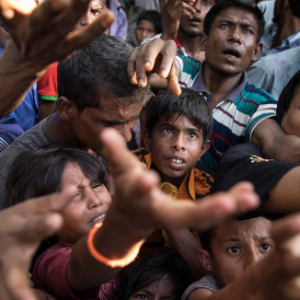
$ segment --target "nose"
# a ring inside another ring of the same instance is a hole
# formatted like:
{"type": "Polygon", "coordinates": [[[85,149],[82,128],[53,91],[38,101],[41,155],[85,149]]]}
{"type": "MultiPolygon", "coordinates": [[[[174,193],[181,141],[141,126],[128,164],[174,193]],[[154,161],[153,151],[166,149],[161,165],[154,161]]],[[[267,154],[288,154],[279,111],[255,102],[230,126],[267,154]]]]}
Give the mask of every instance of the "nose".
{"type": "Polygon", "coordinates": [[[238,28],[234,28],[230,34],[229,39],[231,41],[235,43],[239,43],[240,45],[241,41],[241,36],[240,32],[238,28]]]}
{"type": "Polygon", "coordinates": [[[103,205],[103,200],[91,187],[87,187],[85,193],[88,200],[88,208],[91,209],[95,208],[99,206],[103,205]]]}
{"type": "Polygon", "coordinates": [[[202,9],[202,0],[198,0],[194,3],[194,7],[197,13],[201,13],[202,9]]]}
{"type": "Polygon", "coordinates": [[[79,22],[81,27],[83,27],[92,23],[92,20],[90,11],[88,10],[85,14],[80,20],[79,22]]]}
{"type": "Polygon", "coordinates": [[[185,143],[185,138],[183,133],[178,133],[180,134],[175,135],[172,141],[172,149],[184,151],[186,150],[185,143]]]}
{"type": "Polygon", "coordinates": [[[258,262],[260,257],[259,253],[255,250],[253,248],[253,250],[248,252],[245,258],[244,270],[249,270],[252,266],[258,262]]]}
{"type": "Polygon", "coordinates": [[[122,134],[123,137],[125,138],[126,142],[130,142],[132,138],[131,130],[134,128],[135,124],[135,121],[134,123],[130,122],[126,123],[118,127],[118,131],[122,134]]]}

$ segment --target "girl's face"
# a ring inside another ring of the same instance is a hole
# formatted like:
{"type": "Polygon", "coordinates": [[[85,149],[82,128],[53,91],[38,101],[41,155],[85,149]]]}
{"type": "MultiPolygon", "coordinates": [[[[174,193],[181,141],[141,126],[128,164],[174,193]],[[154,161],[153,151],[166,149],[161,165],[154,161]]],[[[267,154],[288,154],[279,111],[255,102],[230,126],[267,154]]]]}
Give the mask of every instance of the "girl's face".
{"type": "Polygon", "coordinates": [[[62,213],[64,220],[64,225],[57,235],[58,241],[67,244],[74,244],[83,237],[87,236],[90,230],[96,222],[103,221],[103,220],[111,202],[111,196],[104,184],[102,184],[95,182],[91,182],[90,179],[85,176],[77,163],[72,162],[67,164],[63,172],[61,182],[61,187],[66,188],[72,185],[78,187],[78,193],[74,198],[70,204],[66,206],[62,213]]]}
{"type": "Polygon", "coordinates": [[[174,283],[172,279],[167,275],[161,278],[161,279],[154,282],[150,285],[145,287],[138,291],[134,293],[130,296],[129,300],[135,300],[139,299],[148,300],[175,300],[174,291],[174,283]]]}

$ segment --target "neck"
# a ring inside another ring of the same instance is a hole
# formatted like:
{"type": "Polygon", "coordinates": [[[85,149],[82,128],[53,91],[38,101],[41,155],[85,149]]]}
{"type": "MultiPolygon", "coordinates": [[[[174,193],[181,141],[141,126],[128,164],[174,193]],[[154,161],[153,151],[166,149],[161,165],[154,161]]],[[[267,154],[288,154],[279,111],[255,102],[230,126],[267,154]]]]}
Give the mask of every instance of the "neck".
{"type": "Polygon", "coordinates": [[[211,93],[211,100],[210,104],[212,109],[219,103],[225,99],[240,83],[242,78],[243,72],[235,75],[228,76],[228,74],[224,74],[213,68],[206,62],[203,67],[203,78],[205,86],[207,91],[211,93]]]}
{"type": "Polygon", "coordinates": [[[56,112],[47,120],[46,125],[46,130],[50,138],[55,142],[63,144],[69,147],[74,148],[85,150],[89,150],[81,144],[75,136],[69,122],[63,121],[59,116],[58,112],[56,112]]]}
{"type": "Polygon", "coordinates": [[[161,178],[161,183],[166,182],[170,183],[179,189],[179,188],[184,180],[186,176],[186,173],[183,177],[177,178],[179,177],[171,177],[164,175],[166,174],[161,173],[159,169],[152,163],[151,168],[152,169],[158,172],[161,178]]]}
{"type": "Polygon", "coordinates": [[[293,15],[290,10],[289,10],[286,15],[284,20],[281,25],[275,37],[273,42],[272,47],[273,48],[281,45],[283,41],[292,35],[300,30],[300,18],[293,15]]]}
{"type": "Polygon", "coordinates": [[[177,36],[180,42],[188,55],[189,56],[197,60],[202,61],[204,60],[204,52],[200,50],[200,45],[201,39],[200,41],[200,36],[194,37],[190,37],[185,33],[181,30],[180,29],[178,30],[178,34],[177,36]]]}

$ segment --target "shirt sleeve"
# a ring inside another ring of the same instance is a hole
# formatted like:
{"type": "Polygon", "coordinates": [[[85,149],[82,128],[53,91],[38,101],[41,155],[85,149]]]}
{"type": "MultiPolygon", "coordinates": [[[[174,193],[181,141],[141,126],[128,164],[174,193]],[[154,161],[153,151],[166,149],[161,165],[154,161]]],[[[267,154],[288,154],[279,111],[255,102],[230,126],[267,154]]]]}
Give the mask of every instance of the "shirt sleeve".
{"type": "Polygon", "coordinates": [[[72,249],[68,247],[63,247],[59,249],[56,249],[52,247],[43,253],[38,259],[33,269],[32,278],[34,282],[35,288],[43,290],[48,293],[60,299],[79,300],[72,290],[68,283],[67,278],[67,269],[72,251],[72,249]]]}
{"type": "Polygon", "coordinates": [[[57,70],[58,62],[56,62],[49,67],[44,74],[39,80],[37,83],[37,88],[38,98],[39,100],[50,101],[57,101],[58,96],[57,81],[57,70]]]}

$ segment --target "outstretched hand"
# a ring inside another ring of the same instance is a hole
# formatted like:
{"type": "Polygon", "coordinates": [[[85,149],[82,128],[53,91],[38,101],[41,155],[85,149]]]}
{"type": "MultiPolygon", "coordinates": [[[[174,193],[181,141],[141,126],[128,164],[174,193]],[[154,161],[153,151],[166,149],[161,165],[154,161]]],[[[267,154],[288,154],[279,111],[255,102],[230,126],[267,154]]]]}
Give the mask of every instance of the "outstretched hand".
{"type": "Polygon", "coordinates": [[[114,129],[107,129],[102,132],[101,137],[104,147],[103,155],[107,159],[114,182],[116,191],[115,198],[107,215],[106,220],[108,220],[112,214],[118,214],[128,226],[134,228],[142,238],[146,237],[152,230],[158,226],[181,227],[193,227],[202,230],[221,221],[223,219],[233,214],[240,214],[254,208],[258,205],[258,197],[255,193],[253,187],[250,183],[241,183],[235,186],[227,193],[220,193],[209,196],[200,201],[196,202],[184,200],[175,200],[164,193],[158,190],[159,179],[157,174],[153,171],[146,171],[134,155],[128,151],[122,138],[114,129]]]}
{"type": "Polygon", "coordinates": [[[37,300],[31,287],[30,289],[28,272],[32,258],[40,243],[44,238],[58,231],[63,226],[63,218],[59,213],[70,201],[76,195],[77,189],[74,187],[59,193],[30,200],[0,212],[0,218],[1,222],[0,231],[0,299],[11,300],[37,300]]]}
{"type": "Polygon", "coordinates": [[[156,73],[163,79],[168,79],[168,87],[175,95],[179,95],[181,91],[178,80],[179,73],[177,68],[175,65],[175,59],[177,51],[177,47],[174,41],[170,40],[164,41],[161,39],[156,39],[151,42],[143,44],[142,46],[135,48],[130,57],[128,63],[128,75],[131,79],[131,83],[139,86],[140,87],[145,87],[147,84],[147,74],[156,73]]]}
{"type": "MultiPolygon", "coordinates": [[[[93,23],[79,30],[73,31],[77,23],[86,12],[88,8],[90,0],[46,0],[40,5],[36,7],[34,0],[21,1],[9,0],[0,0],[0,6],[1,18],[7,30],[10,34],[22,58],[28,60],[32,60],[31,63],[43,68],[52,63],[66,57],[78,48],[88,45],[93,39],[105,31],[105,30],[114,20],[113,14],[105,9],[93,23]]],[[[9,44],[8,47],[13,48],[9,44]]]]}

